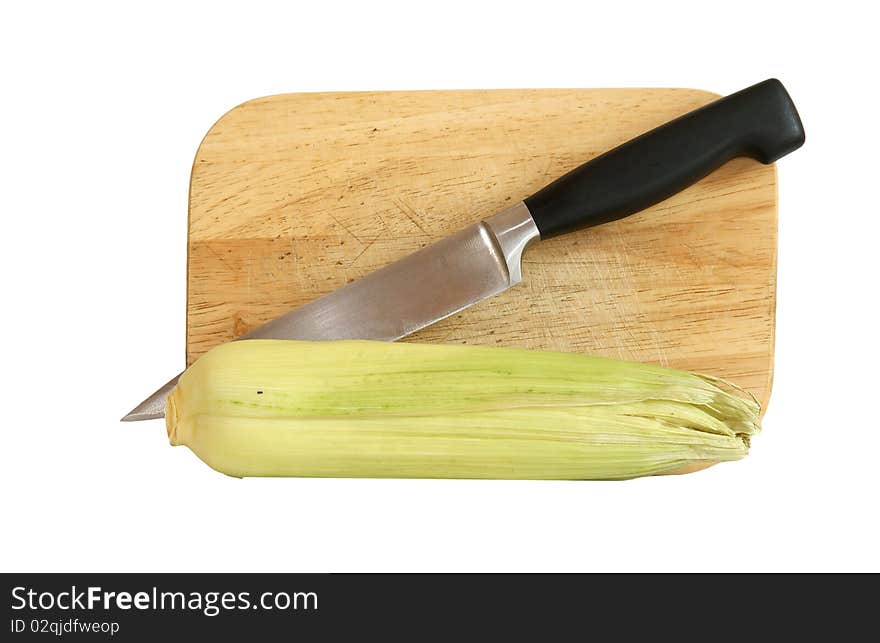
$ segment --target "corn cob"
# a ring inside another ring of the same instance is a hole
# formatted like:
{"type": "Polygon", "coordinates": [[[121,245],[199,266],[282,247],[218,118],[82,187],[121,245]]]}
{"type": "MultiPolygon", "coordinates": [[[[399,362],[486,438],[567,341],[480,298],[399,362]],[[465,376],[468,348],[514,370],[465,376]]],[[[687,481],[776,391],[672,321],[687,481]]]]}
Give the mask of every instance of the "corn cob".
{"type": "Polygon", "coordinates": [[[651,365],[572,354],[504,348],[353,341],[315,342],[267,340],[246,340],[222,345],[208,352],[183,374],[167,401],[166,424],[172,445],[185,444],[212,468],[233,476],[289,476],[577,479],[621,479],[672,472],[708,463],[737,460],[747,455],[750,437],[759,430],[759,404],[720,379],[651,365]]]}

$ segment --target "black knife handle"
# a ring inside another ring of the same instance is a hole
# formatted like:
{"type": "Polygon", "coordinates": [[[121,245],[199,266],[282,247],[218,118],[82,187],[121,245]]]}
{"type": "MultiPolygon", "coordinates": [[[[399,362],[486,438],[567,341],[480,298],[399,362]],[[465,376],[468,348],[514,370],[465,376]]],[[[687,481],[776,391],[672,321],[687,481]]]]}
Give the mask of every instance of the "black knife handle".
{"type": "Polygon", "coordinates": [[[803,126],[793,102],[780,81],[769,79],[704,106],[656,128],[609,151],[576,168],[525,200],[543,239],[628,216],[663,200],[693,184],[733,158],[741,156],[751,157],[768,164],[799,148],[805,140],[803,126]]]}

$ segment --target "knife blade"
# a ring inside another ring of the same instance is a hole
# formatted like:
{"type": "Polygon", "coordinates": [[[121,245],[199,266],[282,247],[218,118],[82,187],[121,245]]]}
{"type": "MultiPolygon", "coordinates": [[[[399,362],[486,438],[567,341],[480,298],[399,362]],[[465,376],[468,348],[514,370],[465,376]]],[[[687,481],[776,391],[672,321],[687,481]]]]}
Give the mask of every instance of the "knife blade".
{"type": "MultiPolygon", "coordinates": [[[[769,165],[802,145],[806,136],[792,99],[778,80],[773,78],[711,103],[637,137],[581,165],[523,201],[259,327],[236,339],[289,339],[312,340],[360,339],[394,341],[522,282],[522,254],[532,242],[629,216],[665,199],[691,185],[735,157],[747,156],[769,165]]],[[[164,417],[165,399],[177,382],[178,374],[122,418],[125,422],[164,417]]]]}
{"type": "MultiPolygon", "coordinates": [[[[238,339],[286,339],[315,340],[352,339],[397,340],[521,282],[520,262],[523,249],[540,234],[525,205],[521,202],[502,213],[466,228],[322,297],[306,304],[249,332],[238,339]]],[[[164,417],[165,398],[176,385],[177,375],[124,417],[122,421],[134,421],[164,417]]]]}

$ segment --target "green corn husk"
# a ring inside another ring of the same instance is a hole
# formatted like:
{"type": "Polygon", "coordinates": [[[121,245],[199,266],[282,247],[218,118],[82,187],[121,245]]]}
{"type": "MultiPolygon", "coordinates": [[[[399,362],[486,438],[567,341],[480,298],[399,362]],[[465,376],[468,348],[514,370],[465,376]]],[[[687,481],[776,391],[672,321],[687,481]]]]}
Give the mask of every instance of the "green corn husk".
{"type": "Polygon", "coordinates": [[[225,344],[211,350],[185,372],[167,401],[166,422],[171,444],[185,444],[210,466],[232,476],[282,476],[567,479],[621,479],[680,471],[716,462],[737,460],[747,455],[750,437],[759,431],[759,405],[739,389],[719,379],[658,366],[574,354],[491,347],[355,341],[314,342],[270,340],[249,340],[225,344]]]}

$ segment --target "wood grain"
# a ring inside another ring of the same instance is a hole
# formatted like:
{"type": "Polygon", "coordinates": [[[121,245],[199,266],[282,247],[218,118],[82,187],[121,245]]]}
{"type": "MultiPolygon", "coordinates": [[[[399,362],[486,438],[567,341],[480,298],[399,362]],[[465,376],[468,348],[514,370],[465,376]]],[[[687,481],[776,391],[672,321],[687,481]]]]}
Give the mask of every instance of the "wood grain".
{"type": "MultiPolygon", "coordinates": [[[[190,189],[187,319],[187,364],[212,347],[522,199],[570,169],[633,136],[712,100],[715,94],[691,89],[582,89],[290,94],[252,100],[229,111],[209,131],[195,156],[190,189]]],[[[738,159],[681,194],[628,219],[535,244],[524,259],[524,284],[411,336],[411,341],[500,345],[581,352],[657,363],[726,377],[750,390],[765,406],[769,397],[773,364],[776,257],[776,168],[738,159]]]]}

